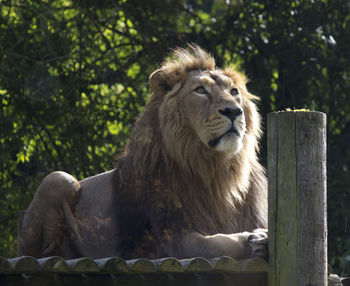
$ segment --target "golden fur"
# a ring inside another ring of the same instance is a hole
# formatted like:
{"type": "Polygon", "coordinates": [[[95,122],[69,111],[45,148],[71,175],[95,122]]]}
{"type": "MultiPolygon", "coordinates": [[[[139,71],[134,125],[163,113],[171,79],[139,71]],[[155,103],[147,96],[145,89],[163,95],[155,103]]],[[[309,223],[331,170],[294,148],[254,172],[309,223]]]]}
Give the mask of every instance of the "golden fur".
{"type": "Polygon", "coordinates": [[[257,160],[258,142],[260,135],[260,119],[253,101],[257,99],[246,90],[246,78],[232,67],[221,70],[215,67],[215,60],[198,46],[191,46],[187,49],[177,49],[149,79],[153,93],[147,105],[134,126],[127,149],[115,169],[77,182],[71,175],[61,172],[55,172],[47,176],[39,187],[25,216],[20,239],[20,254],[37,257],[57,255],[67,258],[121,256],[127,259],[140,257],[155,258],[170,256],[180,258],[197,256],[212,257],[227,255],[239,259],[266,252],[266,231],[255,230],[267,226],[266,178],[263,169],[257,160]],[[253,238],[256,246],[249,247],[253,238]]]}
{"type": "MultiPolygon", "coordinates": [[[[246,88],[246,78],[231,67],[221,70],[215,67],[215,61],[210,55],[197,46],[190,46],[189,50],[181,49],[176,49],[169,58],[162,64],[161,68],[153,73],[150,78],[150,83],[153,93],[143,112],[138,119],[132,131],[129,147],[119,165],[123,180],[131,182],[141,182],[148,181],[159,182],[162,186],[162,195],[150,193],[153,202],[170,196],[172,201],[176,200],[182,208],[190,213],[192,227],[203,234],[228,233],[250,230],[256,227],[267,227],[266,186],[266,180],[263,169],[257,161],[258,141],[261,133],[260,124],[260,118],[253,102],[257,97],[249,93],[246,88]],[[190,71],[203,70],[217,71],[231,78],[242,94],[243,100],[243,109],[246,120],[246,133],[243,139],[243,149],[237,154],[229,157],[225,154],[211,150],[200,141],[183,119],[181,102],[176,97],[190,71]],[[172,109],[166,108],[166,101],[171,100],[172,109]]],[[[153,187],[158,187],[156,182],[153,187]]]]}

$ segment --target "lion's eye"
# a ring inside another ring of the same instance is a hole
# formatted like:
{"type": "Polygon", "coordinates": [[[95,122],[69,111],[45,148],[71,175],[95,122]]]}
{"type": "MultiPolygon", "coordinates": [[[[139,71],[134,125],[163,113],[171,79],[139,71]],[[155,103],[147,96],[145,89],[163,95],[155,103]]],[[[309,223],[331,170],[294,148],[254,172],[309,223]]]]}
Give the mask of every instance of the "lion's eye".
{"type": "Polygon", "coordinates": [[[197,93],[203,94],[207,94],[208,93],[204,87],[202,86],[197,87],[195,90],[197,93]]]}
{"type": "Polygon", "coordinates": [[[239,92],[237,88],[233,88],[230,90],[230,94],[233,96],[235,96],[239,94],[239,92]]]}

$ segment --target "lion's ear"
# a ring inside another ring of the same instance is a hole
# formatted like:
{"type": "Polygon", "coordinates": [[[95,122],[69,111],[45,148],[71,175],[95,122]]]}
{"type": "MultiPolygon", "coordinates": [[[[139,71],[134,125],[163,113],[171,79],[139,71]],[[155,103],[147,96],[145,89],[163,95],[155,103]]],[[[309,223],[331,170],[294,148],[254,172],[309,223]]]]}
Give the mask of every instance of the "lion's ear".
{"type": "Polygon", "coordinates": [[[149,79],[149,83],[152,90],[155,94],[164,94],[168,92],[171,88],[170,84],[169,83],[169,77],[167,73],[164,69],[158,69],[151,74],[149,79]]]}

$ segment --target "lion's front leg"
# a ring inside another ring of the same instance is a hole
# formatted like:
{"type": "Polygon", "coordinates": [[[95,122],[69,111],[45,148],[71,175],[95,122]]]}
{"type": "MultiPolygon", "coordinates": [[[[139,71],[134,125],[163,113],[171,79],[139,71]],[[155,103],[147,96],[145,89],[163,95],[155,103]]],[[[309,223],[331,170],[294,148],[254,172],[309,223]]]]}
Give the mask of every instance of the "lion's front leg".
{"type": "Polygon", "coordinates": [[[197,232],[193,232],[183,237],[180,243],[182,246],[171,247],[170,255],[181,258],[195,257],[199,256],[209,258],[223,256],[229,256],[237,260],[258,256],[266,258],[267,254],[267,229],[258,229],[251,232],[246,232],[230,234],[203,235],[197,232]]]}

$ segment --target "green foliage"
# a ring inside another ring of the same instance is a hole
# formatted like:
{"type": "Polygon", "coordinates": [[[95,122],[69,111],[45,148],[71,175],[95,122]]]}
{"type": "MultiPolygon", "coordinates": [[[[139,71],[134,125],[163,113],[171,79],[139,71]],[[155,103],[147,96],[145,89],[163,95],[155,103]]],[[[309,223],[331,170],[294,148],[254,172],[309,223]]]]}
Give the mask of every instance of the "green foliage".
{"type": "MultiPolygon", "coordinates": [[[[147,81],[149,75],[171,48],[182,46],[187,42],[195,42],[215,54],[218,66],[233,63],[250,77],[249,89],[261,97],[259,106],[264,118],[268,112],[290,108],[319,110],[328,114],[329,261],[338,274],[350,274],[349,262],[344,259],[349,253],[350,208],[346,205],[350,198],[350,97],[350,29],[349,4],[345,1],[287,1],[283,0],[267,1],[159,0],[144,1],[128,0],[88,0],[84,1],[8,0],[0,3],[0,202],[0,255],[16,256],[16,223],[17,211],[26,208],[42,178],[52,170],[65,170],[80,179],[87,176],[113,168],[116,156],[122,152],[133,122],[145,103],[149,92],[147,81]]],[[[263,139],[262,161],[266,162],[266,147],[263,139]]]]}

